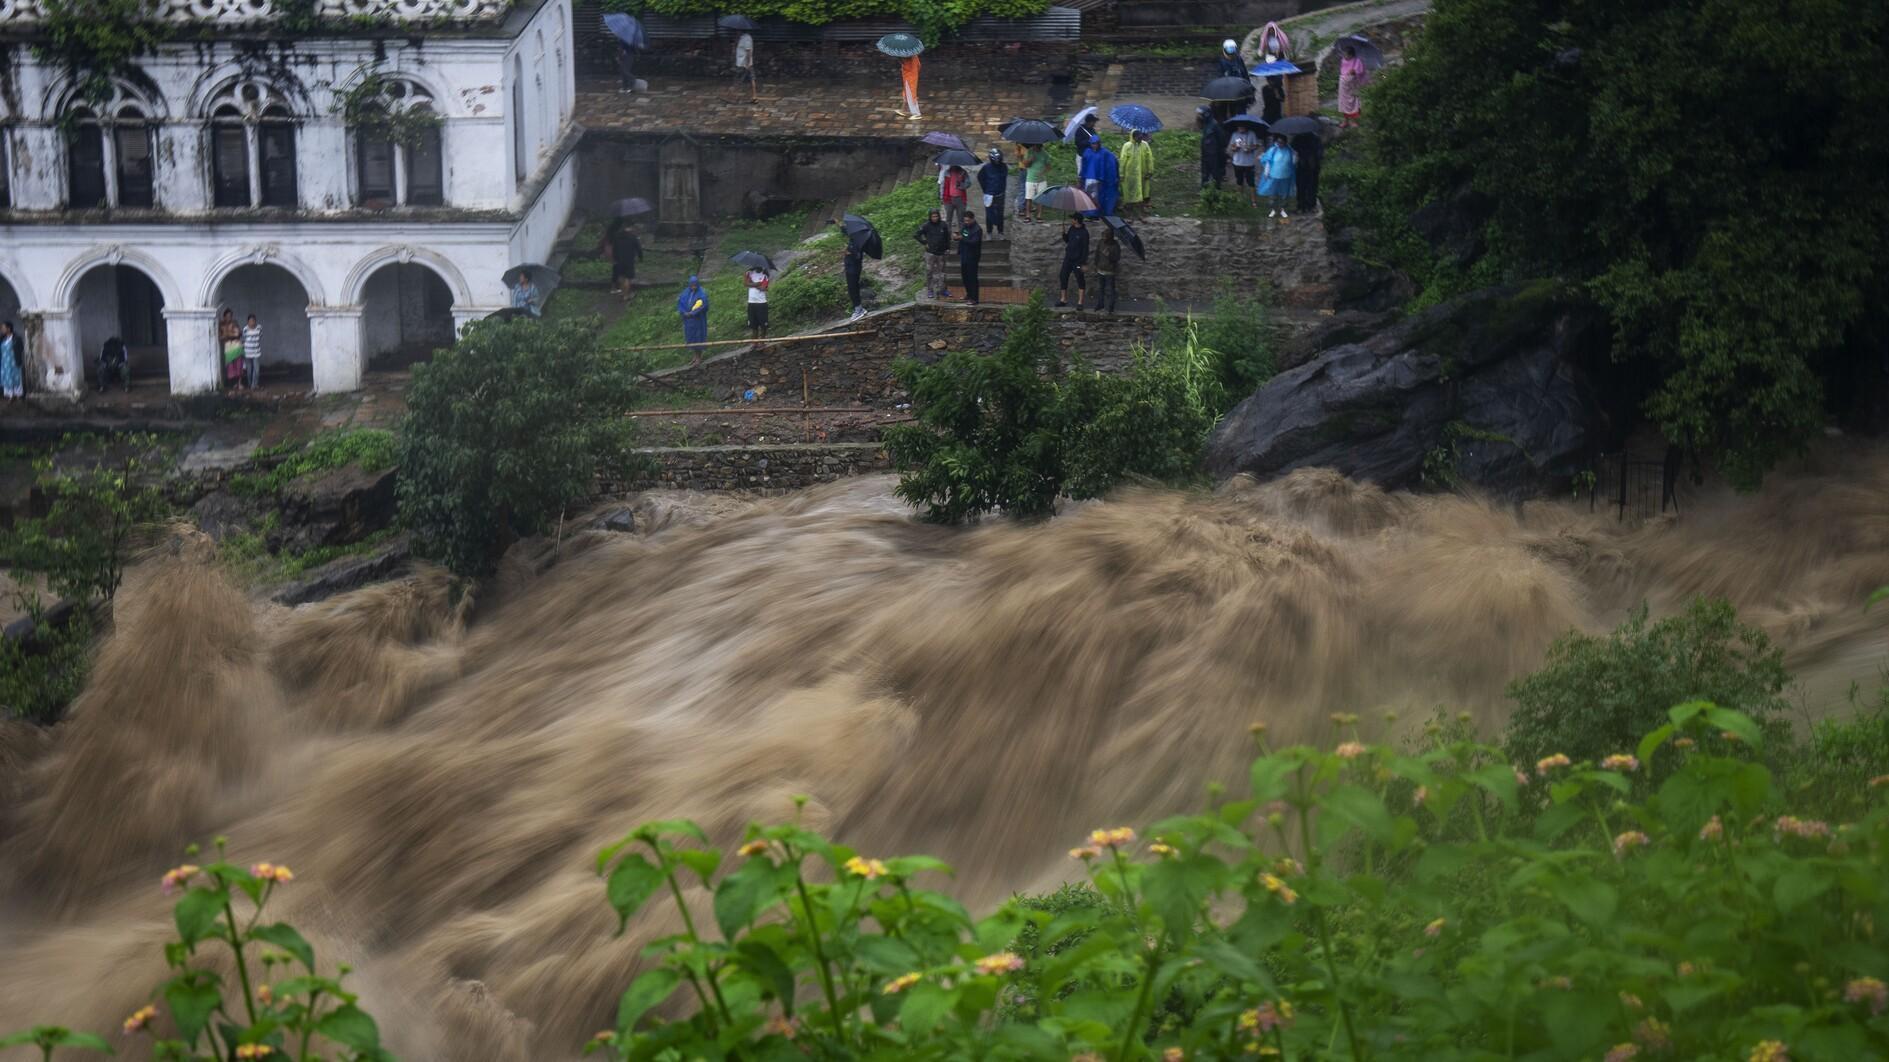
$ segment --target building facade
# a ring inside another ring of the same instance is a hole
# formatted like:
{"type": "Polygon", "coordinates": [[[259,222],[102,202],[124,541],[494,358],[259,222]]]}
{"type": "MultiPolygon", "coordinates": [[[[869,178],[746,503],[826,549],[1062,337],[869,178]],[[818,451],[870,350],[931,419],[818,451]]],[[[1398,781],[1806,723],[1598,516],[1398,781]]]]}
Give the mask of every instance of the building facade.
{"type": "Polygon", "coordinates": [[[140,375],[167,375],[172,393],[201,393],[219,386],[217,318],[224,307],[263,325],[265,374],[307,373],[321,393],[356,389],[373,357],[420,354],[450,342],[458,327],[510,304],[502,276],[508,265],[545,261],[571,213],[577,180],[571,0],[315,0],[314,21],[292,32],[269,0],[157,0],[154,15],[169,27],[163,42],[88,92],[66,64],[32,46],[47,26],[36,0],[0,0],[0,236],[0,318],[13,320],[26,345],[29,388],[76,394],[108,338],[124,339],[140,375]]]}

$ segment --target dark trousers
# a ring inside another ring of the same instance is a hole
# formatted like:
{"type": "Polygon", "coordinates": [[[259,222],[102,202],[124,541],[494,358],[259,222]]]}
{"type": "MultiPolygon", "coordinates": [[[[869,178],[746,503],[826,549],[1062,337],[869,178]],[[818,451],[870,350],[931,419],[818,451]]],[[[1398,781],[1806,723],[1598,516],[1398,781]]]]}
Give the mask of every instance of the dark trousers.
{"type": "Polygon", "coordinates": [[[961,281],[965,289],[965,299],[970,302],[979,302],[979,261],[975,259],[960,260],[960,271],[961,281]]]}
{"type": "Polygon", "coordinates": [[[1297,171],[1297,204],[1300,211],[1305,214],[1313,211],[1316,205],[1320,168],[1320,164],[1316,161],[1308,163],[1302,161],[1297,171]]]}
{"type": "Polygon", "coordinates": [[[1098,289],[1093,307],[1098,310],[1106,310],[1112,313],[1116,307],[1117,290],[1116,286],[1117,278],[1114,274],[1098,274],[1098,289]]]}
{"type": "Polygon", "coordinates": [[[1072,273],[1079,293],[1086,291],[1086,284],[1082,264],[1064,260],[1059,276],[1058,291],[1059,301],[1061,301],[1064,293],[1068,288],[1072,273]]]}
{"type": "Polygon", "coordinates": [[[1203,188],[1211,184],[1218,186],[1224,183],[1226,174],[1224,160],[1218,165],[1203,164],[1201,171],[1201,184],[1203,188]]]}
{"type": "Polygon", "coordinates": [[[627,48],[618,47],[616,60],[620,78],[621,87],[625,89],[633,89],[635,80],[634,75],[634,52],[627,48]]]}
{"type": "Polygon", "coordinates": [[[857,309],[863,305],[861,297],[861,280],[860,273],[850,269],[845,271],[846,286],[852,308],[857,309]]]}
{"type": "Polygon", "coordinates": [[[1001,233],[1004,227],[1005,211],[1005,204],[1003,195],[992,196],[992,203],[985,208],[984,224],[986,229],[993,232],[1001,233]]]}

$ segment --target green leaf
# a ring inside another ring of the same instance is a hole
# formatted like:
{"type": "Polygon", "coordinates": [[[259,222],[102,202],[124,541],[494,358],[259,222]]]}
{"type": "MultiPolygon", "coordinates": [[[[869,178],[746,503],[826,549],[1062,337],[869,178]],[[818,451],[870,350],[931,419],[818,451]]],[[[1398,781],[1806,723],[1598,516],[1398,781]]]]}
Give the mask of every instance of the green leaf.
{"type": "Polygon", "coordinates": [[[319,1035],[358,1052],[372,1053],[378,1051],[380,1046],[378,1028],[373,1018],[350,1002],[325,1015],[317,1023],[315,1029],[319,1035]]]}
{"type": "Polygon", "coordinates": [[[1202,941],[1192,950],[1210,969],[1245,984],[1254,985],[1267,992],[1272,991],[1273,982],[1262,966],[1254,959],[1222,939],[1209,938],[1202,941]]]}
{"type": "Polygon", "coordinates": [[[690,820],[681,819],[651,821],[640,826],[633,834],[639,838],[660,838],[679,837],[693,839],[705,846],[709,844],[709,838],[699,825],[690,820]]]}
{"type": "Polygon", "coordinates": [[[1668,710],[1668,717],[1674,726],[1682,726],[1709,708],[1715,707],[1711,702],[1703,700],[1693,700],[1673,707],[1668,710]]]}
{"type": "Polygon", "coordinates": [[[628,920],[666,880],[663,871],[638,853],[630,853],[622,858],[611,871],[607,883],[607,900],[619,916],[618,934],[623,933],[628,920]]]}
{"type": "Polygon", "coordinates": [[[1206,900],[1225,880],[1227,871],[1220,861],[1210,856],[1194,855],[1160,860],[1146,867],[1142,880],[1144,895],[1171,935],[1190,935],[1206,900]]]}
{"type": "Polygon", "coordinates": [[[1548,891],[1577,917],[1595,928],[1604,927],[1612,918],[1618,906],[1618,892],[1609,884],[1585,875],[1555,875],[1547,881],[1548,891]]]}
{"type": "Polygon", "coordinates": [[[958,995],[957,990],[947,990],[929,981],[922,981],[906,990],[907,996],[899,1011],[899,1024],[909,1035],[923,1036],[931,1032],[956,1004],[958,995]]]}
{"type": "Polygon", "coordinates": [[[212,932],[224,910],[224,898],[220,892],[207,888],[197,887],[189,890],[174,908],[174,920],[180,936],[187,945],[194,945],[212,932]]]}
{"type": "Polygon", "coordinates": [[[716,849],[678,849],[673,854],[676,860],[696,873],[705,885],[709,884],[711,878],[718,867],[721,859],[721,853],[716,849]]]}
{"type": "Polygon", "coordinates": [[[1737,711],[1715,707],[1708,707],[1702,713],[1705,720],[1712,726],[1735,735],[1744,743],[1754,748],[1762,747],[1762,733],[1757,724],[1749,717],[1737,711]]]}
{"type": "Polygon", "coordinates": [[[1428,884],[1439,878],[1456,874],[1473,861],[1473,853],[1466,846],[1444,843],[1437,843],[1426,847],[1417,861],[1416,874],[1419,881],[1428,884]]]}
{"type": "Polygon", "coordinates": [[[295,957],[312,973],[315,968],[315,959],[312,947],[297,930],[285,923],[274,923],[255,927],[249,934],[250,939],[263,941],[277,946],[295,957]]]}
{"type": "Polygon", "coordinates": [[[743,940],[737,947],[736,964],[764,984],[782,1006],[787,1016],[792,1017],[794,1010],[796,980],[794,974],[773,948],[753,940],[743,940]]]}
{"type": "Polygon", "coordinates": [[[192,975],[171,981],[164,990],[165,1001],[173,1021],[177,1025],[180,1035],[187,1044],[194,1047],[210,1016],[221,1003],[221,994],[214,979],[192,975]]]}
{"type": "Polygon", "coordinates": [[[1465,775],[1466,780],[1495,796],[1508,810],[1513,811],[1517,803],[1518,785],[1513,768],[1506,764],[1497,763],[1486,765],[1465,775]]]}
{"type": "Polygon", "coordinates": [[[115,1053],[111,1046],[103,1039],[93,1034],[75,1031],[61,1026],[40,1025],[19,1033],[0,1038],[0,1048],[32,1044],[50,1048],[67,1047],[97,1051],[107,1054],[115,1053]]]}
{"type": "Polygon", "coordinates": [[[1320,809],[1324,813],[1361,830],[1375,842],[1389,844],[1395,837],[1395,823],[1378,794],[1355,784],[1346,784],[1338,787],[1325,796],[1320,803],[1320,809]]]}
{"type": "Polygon", "coordinates": [[[640,973],[621,996],[618,1009],[617,1024],[620,1034],[626,1036],[633,1030],[637,1021],[652,1008],[664,1002],[681,982],[680,972],[666,966],[659,966],[640,973]]]}
{"type": "Polygon", "coordinates": [[[1802,861],[1793,864],[1777,878],[1773,888],[1773,897],[1779,908],[1787,912],[1799,907],[1830,889],[1835,883],[1834,877],[1816,866],[1802,861]]]}
{"type": "Polygon", "coordinates": [[[1281,754],[1275,753],[1254,762],[1250,770],[1251,791],[1249,795],[1252,801],[1263,803],[1283,797],[1287,790],[1287,778],[1301,766],[1297,760],[1288,758],[1281,754]]]}
{"type": "Polygon", "coordinates": [[[869,970],[882,974],[898,975],[921,969],[925,964],[913,947],[904,941],[888,937],[872,936],[863,936],[855,944],[854,953],[862,965],[869,970]]]}
{"type": "Polygon", "coordinates": [[[1661,726],[1643,737],[1637,748],[1637,757],[1642,764],[1651,764],[1653,755],[1659,748],[1675,734],[1676,730],[1675,726],[1669,723],[1661,726]]]}
{"type": "Polygon", "coordinates": [[[739,932],[776,901],[792,878],[793,869],[776,867],[767,859],[751,859],[722,879],[716,887],[713,902],[714,915],[725,939],[733,941],[739,932]]]}
{"type": "Polygon", "coordinates": [[[1885,586],[1873,591],[1866,600],[1864,612],[1868,611],[1875,605],[1885,600],[1889,600],[1889,586],[1885,586]]]}

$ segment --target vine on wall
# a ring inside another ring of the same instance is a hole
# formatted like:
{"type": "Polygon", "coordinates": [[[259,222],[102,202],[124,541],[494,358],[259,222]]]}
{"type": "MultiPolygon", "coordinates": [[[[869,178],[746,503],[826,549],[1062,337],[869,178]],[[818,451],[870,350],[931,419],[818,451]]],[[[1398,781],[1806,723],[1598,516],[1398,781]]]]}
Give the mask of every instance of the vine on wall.
{"type": "Polygon", "coordinates": [[[408,146],[418,144],[427,133],[438,128],[444,121],[436,111],[406,106],[404,98],[395,91],[400,81],[378,73],[370,73],[356,85],[339,93],[334,110],[349,127],[408,146]]]}
{"type": "Polygon", "coordinates": [[[100,106],[112,97],[114,80],[136,73],[136,61],[169,37],[170,28],[157,17],[148,0],[44,0],[42,27],[47,39],[34,45],[40,60],[62,67],[79,87],[81,99],[100,106]]]}

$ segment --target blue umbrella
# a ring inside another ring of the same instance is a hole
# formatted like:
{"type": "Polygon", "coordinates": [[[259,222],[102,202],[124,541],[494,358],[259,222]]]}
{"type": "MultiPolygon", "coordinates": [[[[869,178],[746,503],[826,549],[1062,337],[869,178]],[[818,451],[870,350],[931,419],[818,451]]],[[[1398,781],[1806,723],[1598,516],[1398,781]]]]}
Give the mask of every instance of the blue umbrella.
{"type": "Polygon", "coordinates": [[[876,44],[877,50],[890,56],[902,59],[918,55],[924,51],[923,41],[911,34],[902,32],[889,34],[879,39],[876,44]]]}
{"type": "Polygon", "coordinates": [[[1265,77],[1279,75],[1288,75],[1302,73],[1301,69],[1293,63],[1282,60],[1263,64],[1251,68],[1249,75],[1256,77],[1265,77]]]}
{"type": "Polygon", "coordinates": [[[621,12],[614,12],[603,15],[603,26],[626,46],[639,50],[647,50],[647,39],[643,28],[639,20],[632,16],[621,12]]]}
{"type": "Polygon", "coordinates": [[[1110,120],[1123,129],[1151,134],[1160,131],[1163,127],[1161,120],[1147,107],[1134,104],[1125,104],[1114,107],[1109,113],[1110,120]]]}

